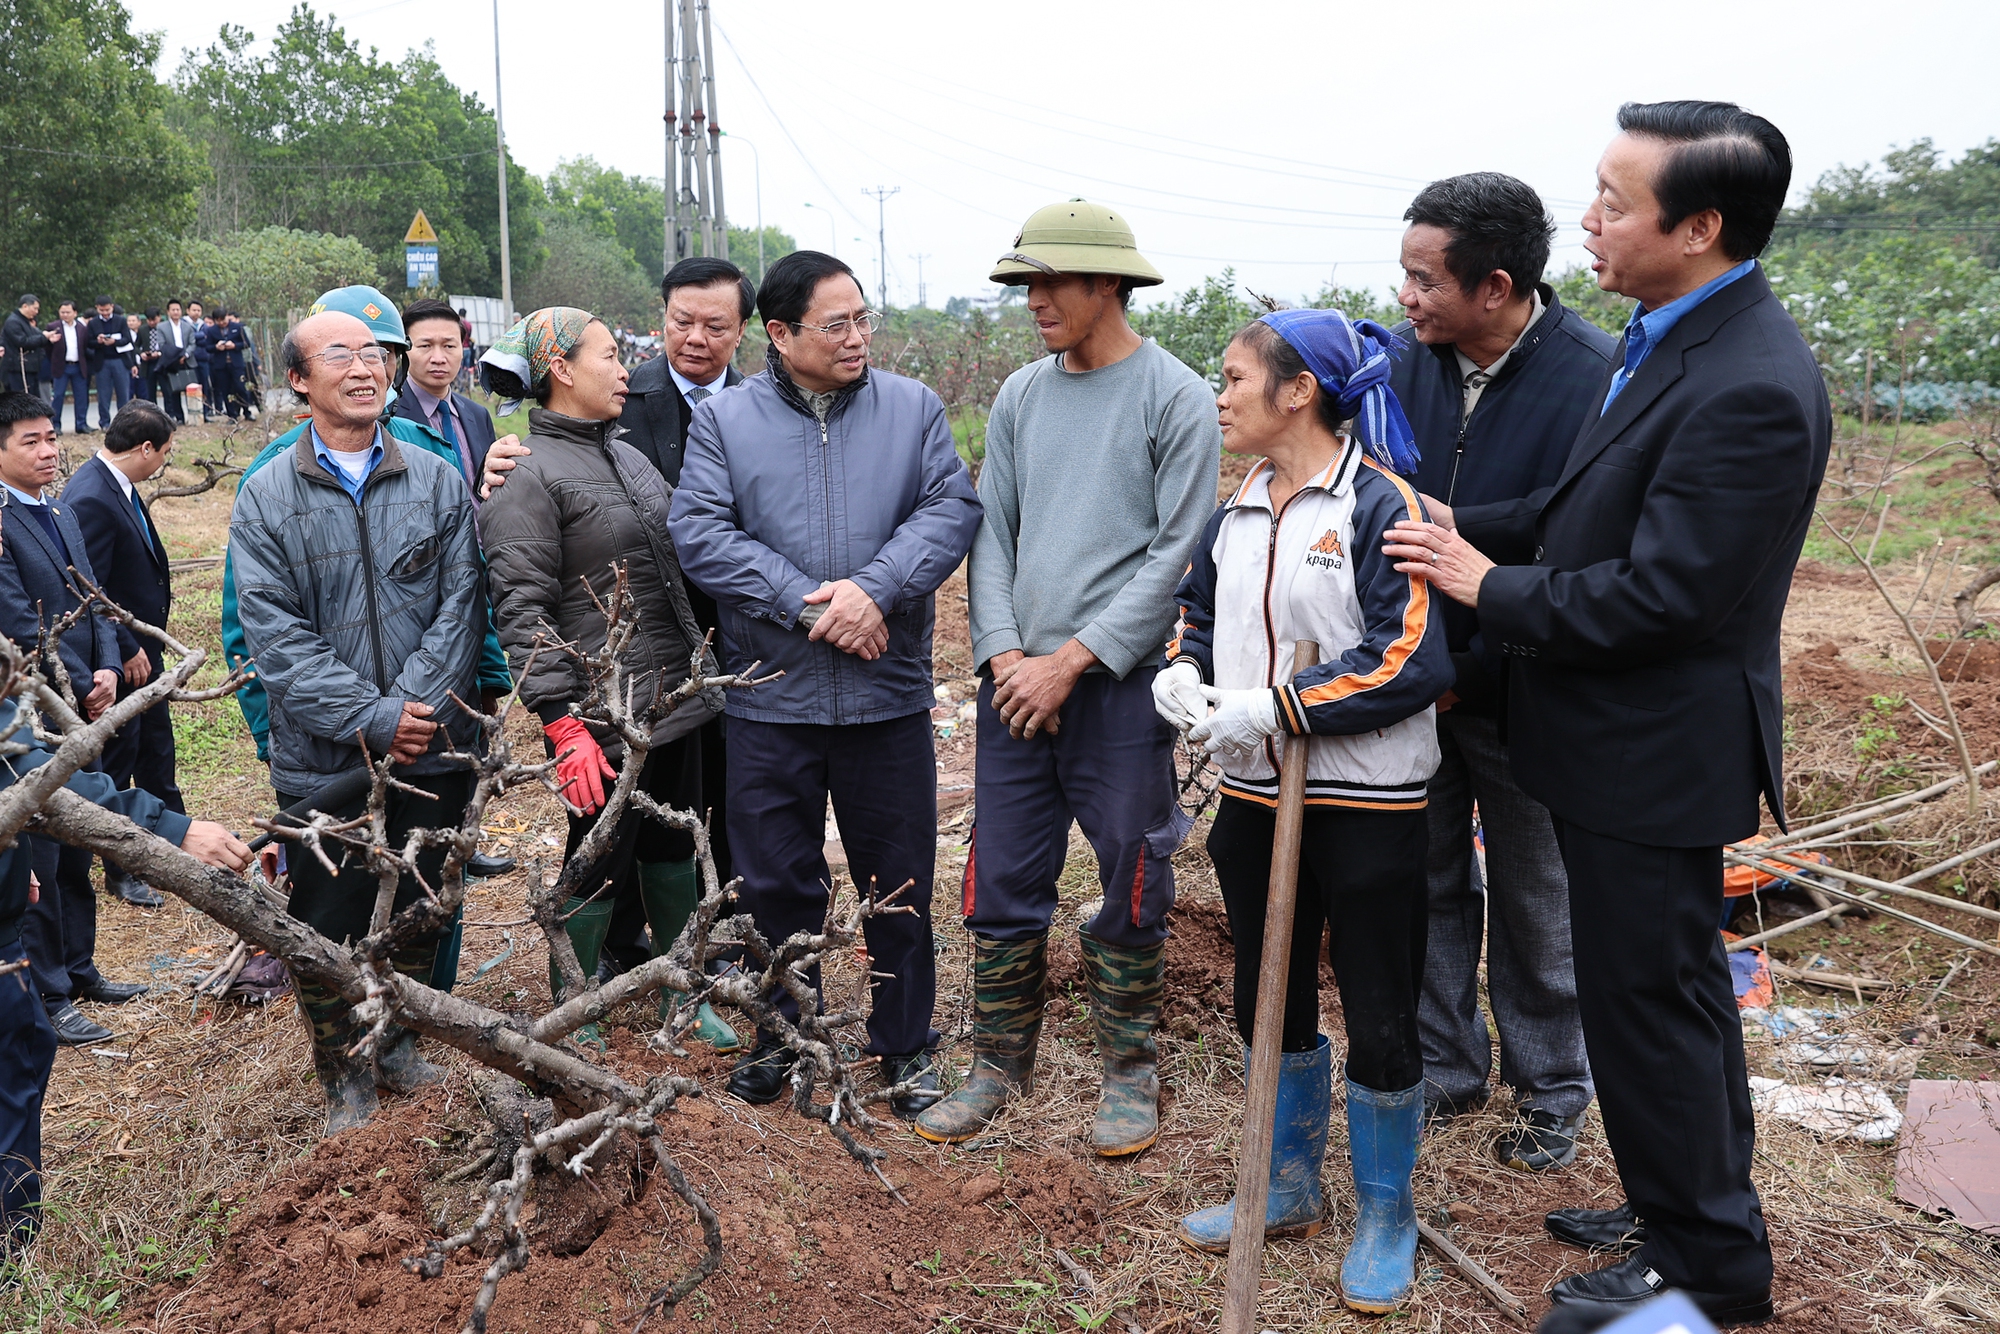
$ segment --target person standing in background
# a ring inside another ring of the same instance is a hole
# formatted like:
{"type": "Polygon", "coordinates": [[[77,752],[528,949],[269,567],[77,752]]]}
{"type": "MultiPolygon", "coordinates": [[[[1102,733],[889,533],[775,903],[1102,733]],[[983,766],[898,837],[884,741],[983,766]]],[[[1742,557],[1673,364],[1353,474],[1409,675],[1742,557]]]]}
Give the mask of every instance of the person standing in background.
{"type": "Polygon", "coordinates": [[[125,314],[108,296],[100,296],[95,303],[97,313],[87,322],[86,367],[97,396],[97,430],[107,429],[116,410],[123,407],[131,395],[130,371],[124,355],[131,349],[132,338],[125,314]]]}
{"type": "Polygon", "coordinates": [[[41,302],[34,293],[25,293],[0,328],[0,348],[4,348],[4,362],[0,362],[0,381],[8,389],[45,399],[43,368],[45,356],[55,338],[37,326],[41,302]]]}
{"type": "MultiPolygon", "coordinates": [[[[143,623],[165,630],[173,603],[167,550],[136,484],[156,477],[166,466],[175,427],[164,411],[149,401],[134,401],[116,416],[100,450],[74,472],[61,493],[77,523],[105,596],[143,623]]],[[[100,765],[120,790],[133,784],[156,796],[170,810],[185,811],[176,775],[175,743],[169,701],[162,700],[116,732],[101,754],[100,765]]],[[[122,665],[117,699],[144,686],[164,669],[160,642],[126,625],[113,623],[122,665]]],[[[155,908],[165,902],[159,892],[106,861],[106,891],[134,907],[155,908]]]]}
{"type": "Polygon", "coordinates": [[[181,303],[177,300],[168,302],[166,317],[159,325],[158,359],[152,363],[149,398],[157,399],[176,426],[185,424],[184,391],[174,387],[176,381],[193,368],[190,359],[195,325],[184,317],[181,303]]]}
{"type": "Polygon", "coordinates": [[[403,332],[409,342],[406,375],[391,415],[415,421],[437,433],[457,454],[461,473],[478,507],[481,475],[497,430],[487,407],[453,389],[463,361],[462,325],[458,315],[446,302],[423,298],[410,304],[402,313],[403,332]]]}
{"type": "Polygon", "coordinates": [[[89,327],[79,319],[74,301],[62,301],[59,306],[57,322],[47,331],[50,344],[48,355],[49,377],[53,383],[52,422],[57,433],[61,433],[60,421],[65,393],[74,394],[74,431],[79,435],[89,433],[88,416],[89,384],[89,327]]]}
{"type": "Polygon", "coordinates": [[[209,336],[214,322],[206,315],[203,303],[197,300],[187,304],[188,319],[193,331],[190,346],[190,355],[200,388],[205,422],[213,418],[217,403],[212,378],[213,352],[209,344],[209,336]]]}

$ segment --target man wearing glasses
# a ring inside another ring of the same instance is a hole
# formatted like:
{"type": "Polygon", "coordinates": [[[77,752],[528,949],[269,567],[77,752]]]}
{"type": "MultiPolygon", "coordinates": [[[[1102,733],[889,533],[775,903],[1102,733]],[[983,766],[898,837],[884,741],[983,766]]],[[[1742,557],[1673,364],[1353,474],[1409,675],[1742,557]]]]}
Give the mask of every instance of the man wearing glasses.
{"type": "MultiPolygon", "coordinates": [[[[229,528],[237,615],[268,700],[270,777],[281,807],[309,800],[371,759],[393,759],[400,786],[387,796],[388,839],[402,847],[414,827],[450,827],[463,817],[473,777],[446,752],[472,750],[480,741],[477,721],[453,701],[475,699],[486,618],[471,496],[457,468],[438,454],[406,445],[379,424],[389,387],[389,356],[361,318],[330,310],[304,320],[283,341],[287,382],[311,406],[311,420],[288,453],[242,481],[229,528]]],[[[417,1052],[414,1032],[396,1029],[370,1061],[348,1055],[360,1036],[349,1005],[335,993],[301,978],[298,999],[312,1030],[315,1067],[327,1101],[329,1134],[365,1120],[377,1109],[376,1088],[407,1092],[440,1076],[417,1052]]],[[[376,890],[374,872],[354,858],[335,874],[310,854],[290,857],[290,914],[334,941],[368,935],[376,890]]],[[[443,847],[422,851],[396,891],[395,909],[407,907],[442,873],[443,847]]],[[[393,958],[397,971],[429,981],[437,948],[436,937],[393,958]]],[[[326,811],[340,819],[361,814],[363,799],[326,811]]]]}
{"type": "MultiPolygon", "coordinates": [[[[891,895],[916,912],[873,917],[865,927],[870,966],[878,976],[866,1051],[881,1057],[883,1082],[912,1086],[890,1106],[910,1118],[938,1097],[932,1062],[935,976],[930,910],[936,839],[936,761],[931,726],[933,593],[969,551],[982,512],[939,398],[921,383],[868,366],[870,339],[877,324],[849,267],[831,255],[803,250],[771,266],[756,300],[772,343],[765,372],[695,407],[669,525],[683,571],[719,605],[725,666],[784,675],[752,689],[727,691],[728,825],[740,893],[773,943],[823,923],[831,875],[822,851],[830,796],[858,892],[891,895]]],[[[729,1080],[731,1093],[766,1104],[784,1094],[794,1054],[765,1032],[729,1080]]]]}

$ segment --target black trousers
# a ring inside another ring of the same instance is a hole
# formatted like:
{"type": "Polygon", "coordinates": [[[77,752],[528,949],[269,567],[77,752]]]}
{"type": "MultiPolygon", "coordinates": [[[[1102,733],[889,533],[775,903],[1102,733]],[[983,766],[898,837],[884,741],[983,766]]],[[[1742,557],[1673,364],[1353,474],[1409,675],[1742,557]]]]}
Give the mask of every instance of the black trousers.
{"type": "MultiPolygon", "coordinates": [[[[366,937],[377,892],[375,876],[356,855],[343,859],[331,844],[327,849],[340,871],[330,875],[316,856],[294,844],[287,848],[286,865],[291,882],[288,913],[336,943],[366,937]]],[[[389,841],[400,849],[413,829],[454,827],[462,820],[473,789],[474,778],[468,770],[429,775],[399,775],[400,780],[432,796],[428,798],[391,789],[387,797],[387,826],[389,841]]],[[[440,846],[419,853],[416,868],[431,886],[438,885],[446,853],[440,846]]],[[[403,909],[423,894],[415,877],[405,874],[400,880],[393,903],[394,911],[403,909]]],[[[365,796],[327,814],[340,818],[353,818],[366,808],[365,796]]],[[[311,794],[277,792],[279,805],[291,806],[311,794]]]]}
{"type": "MultiPolygon", "coordinates": [[[[177,785],[175,743],[169,702],[162,701],[115,732],[99,759],[104,771],[120,789],[133,785],[159,798],[170,810],[185,813],[184,799],[177,785]]],[[[154,676],[158,675],[163,664],[156,651],[148,650],[154,676]]],[[[135,688],[121,683],[117,698],[124,699],[135,688]]],[[[105,863],[109,875],[111,863],[105,863]]]]}
{"type": "MultiPolygon", "coordinates": [[[[1330,933],[1329,953],[1341,998],[1348,1045],[1346,1075],[1357,1084],[1381,1092],[1399,1092],[1417,1085],[1424,1077],[1417,1014],[1428,933],[1427,826],[1424,809],[1387,811],[1313,805],[1306,809],[1282,1043],[1286,1052],[1313,1051],[1318,1036],[1318,956],[1322,932],[1330,933]]],[[[1249,1044],[1254,1025],[1276,820],[1276,810],[1227,795],[1222,799],[1207,842],[1228,913],[1235,954],[1234,1006],[1239,1034],[1249,1044]]]]}
{"type": "MultiPolygon", "coordinates": [[[[693,837],[629,808],[623,815],[610,847],[579,884],[579,897],[591,897],[609,880],[614,911],[603,950],[620,973],[645,963],[651,955],[644,936],[647,924],[637,873],[637,863],[687,861],[696,855],[693,837]]],[[[699,808],[702,754],[700,731],[649,751],[636,788],[674,810],[699,808]]],[[[564,859],[568,859],[599,820],[601,812],[581,817],[571,815],[564,859]]]]}
{"type": "Polygon", "coordinates": [[[1568,874],[1578,995],[1587,1051],[1609,1142],[1629,1201],[1648,1229],[1644,1260],[1672,1286],[1710,1292],[1744,1292],[1768,1287],[1774,1270],[1760,1200],[1751,1179],[1754,1128],[1738,1009],[1719,931],[1723,892],[1721,848],[1673,848],[1631,843],[1556,818],[1555,830],[1568,874]]]}
{"type": "Polygon", "coordinates": [[[36,987],[44,999],[74,999],[79,991],[103,979],[94,961],[97,897],[90,878],[94,855],[45,835],[23,836],[40,889],[39,902],[27,908],[20,929],[36,987]]]}
{"type": "Polygon", "coordinates": [[[147,384],[149,400],[158,402],[170,418],[177,424],[185,424],[181,401],[181,393],[173,388],[171,381],[178,370],[164,372],[158,371],[149,372],[147,384]]]}
{"type": "MultiPolygon", "coordinates": [[[[936,760],[928,712],[873,723],[846,725],[779,724],[729,718],[729,811],[735,870],[744,879],[739,893],[761,930],[774,946],[798,931],[818,931],[825,919],[831,875],[824,857],[826,809],[830,795],[854,885],[867,894],[871,880],[883,896],[914,880],[896,902],[917,912],[873,917],[863,928],[873,971],[892,975],[874,984],[867,1053],[896,1056],[935,1046],[940,1037],[931,1025],[936,989],[931,907],[936,851],[936,760]]],[[[791,1015],[796,1006],[787,997],[782,1008],[791,1015]]],[[[846,1008],[844,998],[827,1008],[846,1008]]]]}
{"type": "MultiPolygon", "coordinates": [[[[19,972],[0,977],[0,1264],[7,1261],[32,1238],[40,1223],[41,1110],[58,1042],[28,974],[19,972]]],[[[0,946],[0,963],[13,963],[24,957],[19,942],[0,946]]]]}

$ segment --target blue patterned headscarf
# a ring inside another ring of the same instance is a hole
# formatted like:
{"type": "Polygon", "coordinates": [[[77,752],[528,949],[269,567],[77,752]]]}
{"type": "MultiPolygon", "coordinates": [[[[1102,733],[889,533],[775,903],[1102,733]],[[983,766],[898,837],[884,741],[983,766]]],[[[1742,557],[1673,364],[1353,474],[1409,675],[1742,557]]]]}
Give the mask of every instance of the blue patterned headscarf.
{"type": "Polygon", "coordinates": [[[1390,385],[1391,355],[1403,349],[1404,342],[1374,320],[1351,320],[1337,309],[1289,309],[1271,312],[1261,317],[1298,353],[1323,390],[1333,396],[1342,417],[1354,420],[1356,435],[1371,457],[1390,471],[1406,476],[1414,473],[1420,460],[1411,426],[1390,385]]]}

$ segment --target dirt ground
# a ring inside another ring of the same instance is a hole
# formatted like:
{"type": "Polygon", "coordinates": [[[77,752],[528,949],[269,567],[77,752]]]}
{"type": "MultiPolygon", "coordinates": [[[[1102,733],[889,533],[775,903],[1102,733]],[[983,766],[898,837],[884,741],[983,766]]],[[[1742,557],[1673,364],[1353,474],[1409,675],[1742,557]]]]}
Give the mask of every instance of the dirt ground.
{"type": "MultiPolygon", "coordinates": [[[[1173,1243],[1174,1221],[1232,1191],[1242,1103],[1240,1046],[1230,1015],[1231,946],[1199,827],[1179,854],[1162,1032],[1163,1130],[1158,1146],[1126,1162],[1095,1160],[1083,1144],[1097,1075],[1073,932],[1097,888],[1094,858],[1075,837],[1052,951],[1054,985],[1036,1091],[974,1143],[941,1149],[898,1129],[876,1134],[899,1205],[815,1123],[727,1096],[724,1058],[651,1052],[650,1011],[631,1005],[606,1024],[621,1071],[691,1074],[706,1090],[673,1113],[667,1141],[723,1223],[723,1265],[665,1327],[749,1331],[1191,1331],[1215,1328],[1225,1266],[1173,1243]]],[[[150,978],[153,994],[97,1016],[122,1034],[113,1045],[59,1054],[47,1112],[48,1225],[13,1296],[0,1296],[0,1327],[231,1334],[458,1329],[487,1258],[461,1253],[436,1281],[419,1281],[398,1263],[478,1210],[479,1186],[445,1179],[474,1160],[482,1127],[465,1060],[438,1052],[451,1077],[349,1134],[319,1140],[320,1101],[291,999],[260,1007],[190,1001],[187,983],[226,952],[227,935],[176,903],[151,913],[104,901],[98,957],[112,976],[150,978]]],[[[1757,1173],[1778,1257],[1778,1329],[1819,1333],[2000,1327],[2000,1247],[1891,1199],[1892,1149],[1831,1143],[1771,1121],[1761,1125],[1757,1173]]],[[[1910,707],[1927,708],[1928,679],[1867,581],[1811,564],[1801,570],[1786,637],[1792,801],[1808,816],[1952,773],[1956,755],[1910,707]]],[[[624,1159],[532,1201],[533,1262],[501,1285],[494,1330],[603,1334],[630,1328],[646,1298],[700,1256],[700,1229],[673,1195],[624,1159]]],[[[1594,1110],[1575,1166],[1541,1178],[1502,1169],[1489,1154],[1513,1107],[1497,1080],[1492,1104],[1427,1136],[1419,1167],[1418,1206],[1539,1316],[1551,1282],[1600,1262],[1552,1243],[1538,1224],[1546,1209],[1622,1198],[1594,1110]]],[[[1894,980],[1864,1008],[1871,1031],[1914,1048],[1917,1075],[2000,1078],[2000,960],[1979,959],[1931,994],[1963,951],[1880,917],[1837,920],[1778,941],[1772,957],[1894,980]]],[[[1426,1250],[1410,1307],[1382,1323],[1342,1311],[1336,1282],[1353,1212],[1339,1109],[1325,1176],[1336,1217],[1318,1238],[1268,1247],[1259,1326],[1279,1330],[1497,1331],[1515,1328],[1468,1283],[1426,1250]]],[[[961,1069],[968,1055],[967,941],[955,910],[970,823],[973,746],[963,580],[955,577],[938,595],[939,866],[935,909],[943,1061],[961,1069]]],[[[462,992],[497,1009],[546,1003],[546,957],[518,920],[525,872],[475,886],[468,905],[462,992]]],[[[247,829],[270,795],[232,704],[176,711],[190,809],[247,829]]],[[[1832,853],[1846,865],[1900,874],[1992,834],[1994,800],[1978,825],[1940,809],[1832,853]]],[[[1944,661],[1978,760],[2000,755],[2000,666],[1984,645],[1944,661]]],[[[486,846],[522,857],[559,853],[560,813],[545,794],[525,794],[494,812],[486,846]]],[[[226,534],[227,490],[155,508],[177,556],[213,557],[226,534]]],[[[212,646],[221,575],[211,567],[177,573],[176,628],[212,646]]],[[[1813,1008],[1844,1003],[1820,990],[1782,984],[1781,1000],[1813,1008]]],[[[1342,1041],[1331,975],[1321,978],[1326,1031],[1342,1041]]],[[[1969,867],[1964,893],[1992,901],[1991,871],[1969,867]]],[[[1752,1045],[1757,1071],[1776,1069],[1769,1043],[1752,1045]]]]}

